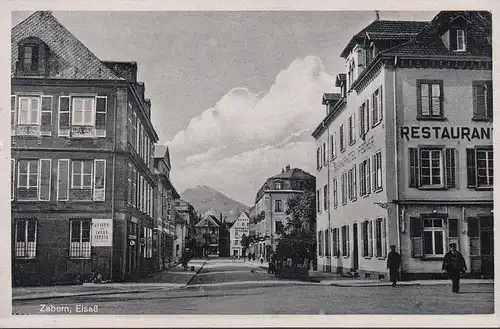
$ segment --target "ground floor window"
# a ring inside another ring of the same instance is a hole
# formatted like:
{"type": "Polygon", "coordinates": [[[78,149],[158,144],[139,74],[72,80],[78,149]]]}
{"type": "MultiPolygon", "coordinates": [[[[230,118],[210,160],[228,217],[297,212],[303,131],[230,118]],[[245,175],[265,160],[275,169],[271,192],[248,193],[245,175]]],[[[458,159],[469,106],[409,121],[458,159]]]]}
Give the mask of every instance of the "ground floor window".
{"type": "Polygon", "coordinates": [[[339,243],[339,230],[338,228],[334,228],[332,234],[332,240],[333,252],[333,256],[338,257],[340,253],[339,243]]]}
{"type": "Polygon", "coordinates": [[[70,221],[70,258],[81,259],[89,259],[91,254],[91,243],[90,239],[91,227],[91,219],[74,219],[70,221]]]}
{"type": "Polygon", "coordinates": [[[413,257],[440,257],[444,255],[446,249],[444,223],[443,218],[435,218],[427,217],[423,218],[413,217],[410,220],[410,232],[412,243],[412,253],[413,257]]]}
{"type": "Polygon", "coordinates": [[[347,225],[343,225],[341,230],[342,238],[342,256],[348,257],[349,255],[349,230],[347,225]]]}
{"type": "Polygon", "coordinates": [[[36,256],[36,249],[37,227],[37,221],[31,219],[27,220],[23,219],[21,220],[15,220],[15,258],[21,258],[34,259],[36,256]]]}

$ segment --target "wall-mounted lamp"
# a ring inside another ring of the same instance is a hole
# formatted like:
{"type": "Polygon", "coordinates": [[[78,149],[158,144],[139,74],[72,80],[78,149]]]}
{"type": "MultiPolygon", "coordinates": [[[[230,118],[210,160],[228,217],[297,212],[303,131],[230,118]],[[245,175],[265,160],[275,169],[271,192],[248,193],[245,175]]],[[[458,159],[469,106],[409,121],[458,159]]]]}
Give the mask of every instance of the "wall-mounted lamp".
{"type": "Polygon", "coordinates": [[[434,214],[438,213],[437,212],[436,208],[435,210],[434,208],[432,212],[434,213],[432,214],[434,214]]]}

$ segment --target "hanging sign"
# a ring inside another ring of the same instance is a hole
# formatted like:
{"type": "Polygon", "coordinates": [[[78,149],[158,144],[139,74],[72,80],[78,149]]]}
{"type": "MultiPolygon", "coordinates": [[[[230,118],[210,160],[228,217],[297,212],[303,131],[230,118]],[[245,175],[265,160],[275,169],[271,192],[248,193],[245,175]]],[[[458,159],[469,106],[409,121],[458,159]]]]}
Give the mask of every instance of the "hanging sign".
{"type": "Polygon", "coordinates": [[[97,247],[102,247],[100,246],[108,247],[112,247],[113,224],[112,219],[92,219],[92,226],[91,245],[97,247]]]}

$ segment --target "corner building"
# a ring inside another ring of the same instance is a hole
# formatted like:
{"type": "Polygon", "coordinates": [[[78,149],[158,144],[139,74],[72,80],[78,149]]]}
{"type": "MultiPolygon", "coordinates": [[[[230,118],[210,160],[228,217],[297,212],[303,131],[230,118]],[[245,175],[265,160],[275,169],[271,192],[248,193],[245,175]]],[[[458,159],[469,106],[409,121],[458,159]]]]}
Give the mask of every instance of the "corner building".
{"type": "Polygon", "coordinates": [[[340,100],[328,93],[322,98],[328,112],[313,134],[317,141],[318,266],[325,271],[351,272],[359,276],[382,278],[386,276],[386,257],[389,245],[394,244],[402,255],[402,274],[403,278],[432,277],[441,273],[442,260],[450,242],[456,242],[466,260],[470,276],[493,276],[493,170],[491,16],[484,12],[441,12],[430,22],[374,21],[350,40],[340,56],[346,60],[347,74],[338,74],[335,85],[341,89],[340,100]]]}
{"type": "Polygon", "coordinates": [[[153,271],[152,249],[153,215],[153,192],[155,184],[153,177],[153,144],[158,138],[150,120],[151,103],[144,96],[144,84],[137,81],[137,64],[133,62],[102,62],[48,12],[39,12],[33,14],[12,29],[11,48],[12,63],[11,72],[11,139],[12,271],[13,285],[55,284],[88,281],[100,274],[104,280],[123,280],[147,274],[153,271]]]}

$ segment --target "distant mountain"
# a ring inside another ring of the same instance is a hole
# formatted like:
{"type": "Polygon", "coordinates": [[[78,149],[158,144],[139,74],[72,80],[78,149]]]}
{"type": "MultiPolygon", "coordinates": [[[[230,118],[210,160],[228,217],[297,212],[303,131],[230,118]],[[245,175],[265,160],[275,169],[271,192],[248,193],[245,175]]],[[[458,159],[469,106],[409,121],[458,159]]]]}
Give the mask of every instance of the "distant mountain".
{"type": "Polygon", "coordinates": [[[250,207],[234,200],[223,194],[207,186],[198,186],[195,188],[190,188],[181,193],[181,198],[186,201],[192,204],[196,211],[200,214],[210,213],[219,219],[220,214],[226,217],[226,221],[230,222],[234,222],[242,211],[248,211],[250,207]]]}

